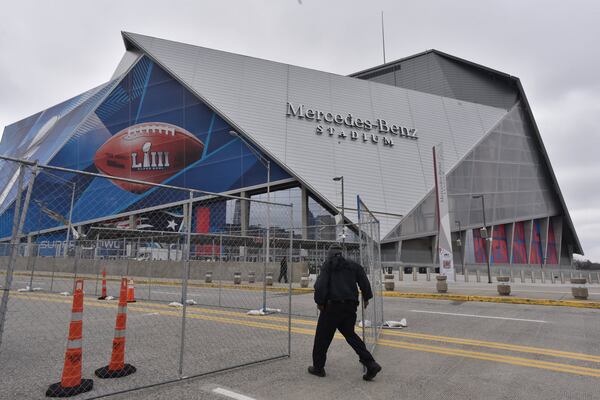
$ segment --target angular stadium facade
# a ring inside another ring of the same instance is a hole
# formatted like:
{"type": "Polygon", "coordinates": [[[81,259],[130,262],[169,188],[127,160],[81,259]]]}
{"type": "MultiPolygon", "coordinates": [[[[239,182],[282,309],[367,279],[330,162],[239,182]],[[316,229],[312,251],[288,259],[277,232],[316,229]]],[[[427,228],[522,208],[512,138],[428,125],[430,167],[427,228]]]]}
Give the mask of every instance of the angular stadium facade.
{"type": "MultiPolygon", "coordinates": [[[[274,201],[294,204],[295,237],[308,241],[336,240],[334,221],[342,203],[340,188],[331,178],[343,175],[347,222],[356,222],[356,194],[380,217],[383,260],[415,266],[436,263],[436,214],[432,146],[443,144],[455,264],[486,264],[486,255],[493,265],[570,265],[573,253],[583,252],[519,79],[435,50],[429,51],[345,76],[124,32],[125,54],[109,82],[5,128],[0,147],[0,154],[88,172],[99,172],[94,161],[101,146],[122,131],[144,123],[163,124],[181,128],[202,142],[203,150],[178,173],[161,181],[166,184],[265,200],[268,175],[260,158],[269,159],[271,196],[274,201]],[[484,194],[486,221],[492,235],[489,253],[478,229],[484,224],[480,194],[484,194]]],[[[72,222],[83,232],[97,221],[143,215],[146,209],[172,205],[177,199],[153,196],[152,191],[136,193],[94,179],[76,191],[72,222]],[[101,206],[85,207],[100,190],[106,201],[101,206]],[[117,204],[110,198],[119,195],[127,198],[117,204]]],[[[243,231],[253,223],[252,209],[238,204],[213,204],[206,210],[210,223],[195,224],[197,232],[216,232],[235,225],[243,231]]],[[[0,174],[0,226],[8,227],[15,195],[16,166],[4,162],[0,174]]],[[[40,233],[34,240],[62,239],[42,222],[32,221],[26,231],[40,233]]],[[[11,234],[4,227],[0,237],[6,238],[11,234]]]]}

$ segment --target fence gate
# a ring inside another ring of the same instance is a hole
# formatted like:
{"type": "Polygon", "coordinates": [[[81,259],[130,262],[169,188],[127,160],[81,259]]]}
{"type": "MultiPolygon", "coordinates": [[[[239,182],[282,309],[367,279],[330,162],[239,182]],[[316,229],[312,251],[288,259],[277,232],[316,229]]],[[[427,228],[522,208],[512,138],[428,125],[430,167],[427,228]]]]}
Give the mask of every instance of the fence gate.
{"type": "Polygon", "coordinates": [[[289,356],[291,343],[291,282],[298,264],[292,259],[293,237],[293,206],[131,180],[7,159],[0,155],[0,168],[9,169],[15,176],[0,196],[0,374],[2,381],[0,398],[39,399],[48,391],[52,395],[79,393],[77,399],[94,398],[289,356]],[[134,202],[132,194],[124,190],[109,198],[106,189],[115,185],[144,185],[147,194],[143,201],[134,202]],[[284,257],[288,257],[289,284],[270,284],[284,257]],[[250,224],[242,227],[235,215],[244,201],[251,211],[250,224]],[[264,318],[265,311],[275,314],[264,318]]]}
{"type": "Polygon", "coordinates": [[[360,263],[365,269],[370,281],[373,293],[373,298],[367,308],[362,309],[362,318],[363,338],[368,348],[372,351],[375,347],[384,321],[383,312],[382,283],[382,268],[380,244],[380,225],[379,221],[367,207],[358,195],[357,197],[358,223],[359,235],[360,263]]]}

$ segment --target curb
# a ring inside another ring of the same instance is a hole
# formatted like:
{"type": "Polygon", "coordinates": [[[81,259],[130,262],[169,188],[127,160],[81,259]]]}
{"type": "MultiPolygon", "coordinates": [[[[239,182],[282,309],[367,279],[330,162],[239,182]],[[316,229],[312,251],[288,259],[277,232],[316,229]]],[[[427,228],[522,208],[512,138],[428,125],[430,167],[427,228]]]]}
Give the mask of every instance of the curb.
{"type": "Polygon", "coordinates": [[[583,308],[600,309],[600,302],[581,301],[569,300],[535,299],[528,298],[508,297],[480,296],[476,296],[453,294],[414,293],[400,292],[384,292],[382,297],[408,298],[442,300],[461,301],[470,301],[513,304],[525,304],[534,305],[557,306],[583,308]]]}

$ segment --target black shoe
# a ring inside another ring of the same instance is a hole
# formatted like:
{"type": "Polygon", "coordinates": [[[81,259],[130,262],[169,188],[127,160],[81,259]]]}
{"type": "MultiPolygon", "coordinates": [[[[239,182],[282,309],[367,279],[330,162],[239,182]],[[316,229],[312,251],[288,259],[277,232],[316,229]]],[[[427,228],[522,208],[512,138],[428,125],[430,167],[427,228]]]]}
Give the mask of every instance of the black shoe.
{"type": "Polygon", "coordinates": [[[313,375],[320,377],[325,377],[326,375],[325,370],[323,369],[316,369],[315,367],[311,366],[308,367],[308,372],[313,375]]]}
{"type": "Polygon", "coordinates": [[[367,370],[366,374],[363,375],[363,379],[367,381],[371,381],[381,370],[382,368],[377,362],[373,361],[370,365],[367,366],[367,370]]]}

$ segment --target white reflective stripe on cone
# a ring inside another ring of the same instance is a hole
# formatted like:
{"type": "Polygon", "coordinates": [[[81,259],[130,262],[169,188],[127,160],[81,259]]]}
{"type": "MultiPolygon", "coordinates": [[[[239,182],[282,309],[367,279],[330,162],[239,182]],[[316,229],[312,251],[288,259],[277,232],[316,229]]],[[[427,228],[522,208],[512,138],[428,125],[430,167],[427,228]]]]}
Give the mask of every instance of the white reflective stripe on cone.
{"type": "Polygon", "coordinates": [[[67,345],[67,349],[81,349],[82,345],[82,339],[76,339],[74,340],[68,340],[67,345]]]}

